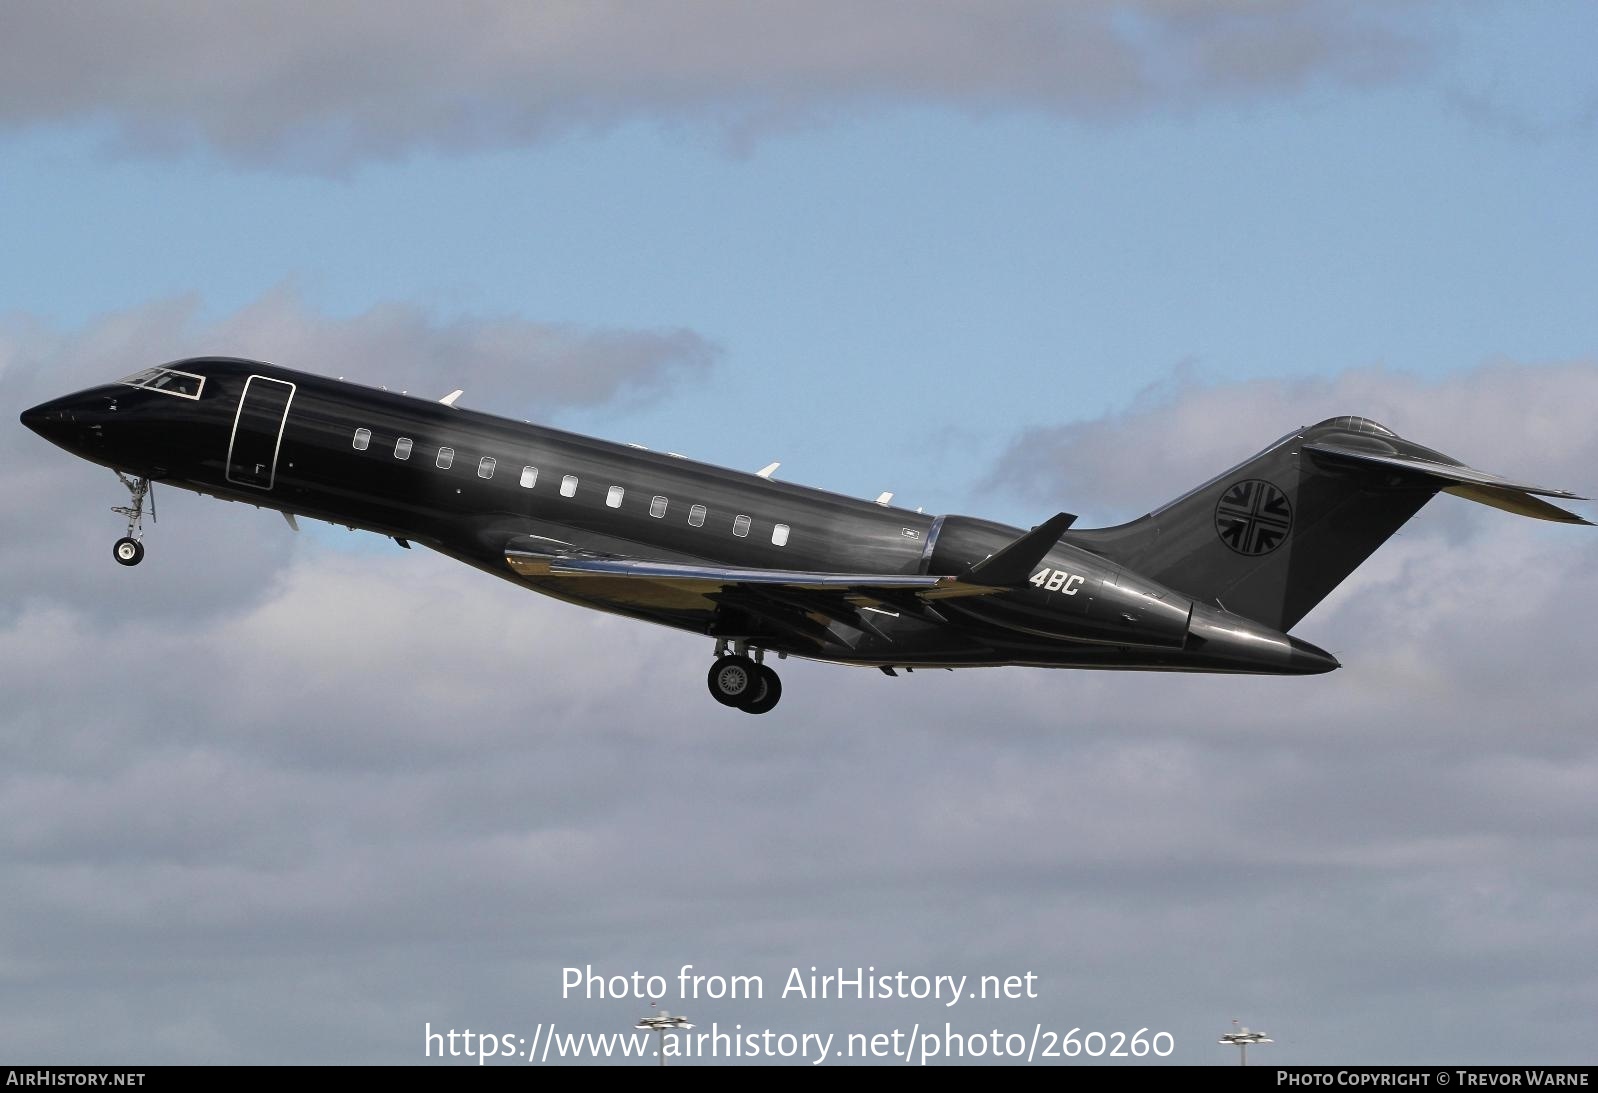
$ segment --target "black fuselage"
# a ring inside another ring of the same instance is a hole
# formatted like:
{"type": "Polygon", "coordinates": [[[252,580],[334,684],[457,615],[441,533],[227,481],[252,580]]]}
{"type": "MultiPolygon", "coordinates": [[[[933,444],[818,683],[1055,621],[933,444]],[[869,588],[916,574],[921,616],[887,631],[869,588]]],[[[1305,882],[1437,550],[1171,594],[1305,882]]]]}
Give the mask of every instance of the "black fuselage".
{"type": "Polygon", "coordinates": [[[864,665],[953,667],[1004,664],[1301,674],[1331,669],[1337,662],[1312,646],[1139,577],[1067,536],[1048,552],[1033,579],[994,594],[926,603],[912,596],[832,598],[803,592],[702,587],[618,577],[526,576],[507,566],[507,550],[830,574],[963,574],[1025,531],[969,517],[936,517],[368,387],[249,361],[205,357],[166,366],[182,379],[166,389],[123,382],[90,389],[29,410],[23,423],[76,455],[150,480],[422,544],[502,578],[571,602],[777,652],[864,665]]]}

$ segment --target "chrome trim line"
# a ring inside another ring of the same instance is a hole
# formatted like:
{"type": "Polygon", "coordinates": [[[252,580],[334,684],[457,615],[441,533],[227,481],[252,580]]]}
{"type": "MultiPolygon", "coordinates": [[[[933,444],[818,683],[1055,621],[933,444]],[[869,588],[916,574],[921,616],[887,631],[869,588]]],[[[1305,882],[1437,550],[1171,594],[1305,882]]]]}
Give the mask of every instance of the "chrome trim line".
{"type": "Polygon", "coordinates": [[[925,536],[925,541],[919,565],[917,572],[925,574],[928,570],[937,541],[945,519],[945,515],[938,515],[933,519],[925,536]]]}

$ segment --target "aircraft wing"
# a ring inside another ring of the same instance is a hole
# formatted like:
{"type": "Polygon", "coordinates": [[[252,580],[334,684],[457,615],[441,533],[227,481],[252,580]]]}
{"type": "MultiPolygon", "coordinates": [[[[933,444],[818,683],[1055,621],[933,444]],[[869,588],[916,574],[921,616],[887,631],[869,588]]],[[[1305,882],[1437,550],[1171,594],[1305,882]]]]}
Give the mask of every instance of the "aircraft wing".
{"type": "Polygon", "coordinates": [[[820,572],[644,560],[586,550],[542,536],[520,536],[504,546],[504,558],[512,570],[523,577],[635,583],[641,599],[665,592],[686,593],[695,598],[734,608],[777,630],[820,645],[858,642],[858,638],[840,636],[830,625],[839,622],[855,633],[888,640],[873,612],[905,615],[931,625],[948,621],[933,605],[938,600],[1006,592],[1021,584],[1076,518],[1061,512],[961,575],[820,572]]]}
{"type": "Polygon", "coordinates": [[[876,592],[890,596],[910,594],[924,601],[1001,592],[1001,587],[965,582],[954,576],[902,574],[851,574],[645,561],[569,554],[561,556],[507,548],[504,558],[513,570],[522,576],[575,578],[590,577],[631,579],[684,586],[709,593],[735,587],[803,593],[859,593],[873,599],[876,592]]]}
{"type": "Polygon", "coordinates": [[[1381,467],[1424,478],[1443,491],[1510,512],[1544,520],[1580,524],[1591,523],[1578,515],[1540,499],[1544,497],[1585,500],[1572,492],[1520,483],[1458,464],[1441,463],[1408,455],[1380,453],[1323,442],[1305,444],[1303,450],[1327,465],[1381,467]]]}

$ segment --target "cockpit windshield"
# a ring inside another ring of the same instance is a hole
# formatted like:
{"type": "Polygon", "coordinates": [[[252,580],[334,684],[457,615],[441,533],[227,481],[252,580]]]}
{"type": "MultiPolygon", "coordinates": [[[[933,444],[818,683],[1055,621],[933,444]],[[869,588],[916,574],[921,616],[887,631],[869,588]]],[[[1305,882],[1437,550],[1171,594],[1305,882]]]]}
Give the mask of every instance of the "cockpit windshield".
{"type": "Polygon", "coordinates": [[[151,367],[124,378],[121,382],[132,386],[196,400],[200,397],[206,377],[163,367],[151,367]]]}

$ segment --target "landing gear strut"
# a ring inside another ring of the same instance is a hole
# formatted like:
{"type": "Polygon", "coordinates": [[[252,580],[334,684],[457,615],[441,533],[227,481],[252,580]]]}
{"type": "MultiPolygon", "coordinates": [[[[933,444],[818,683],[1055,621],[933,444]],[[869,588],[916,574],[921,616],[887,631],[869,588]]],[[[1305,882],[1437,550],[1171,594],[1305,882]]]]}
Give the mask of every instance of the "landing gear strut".
{"type": "Polygon", "coordinates": [[[113,548],[113,556],[118,563],[125,566],[133,566],[142,561],[145,552],[142,543],[142,522],[146,499],[149,503],[152,522],[156,517],[151,479],[115,471],[120,482],[130,493],[131,501],[129,505],[114,507],[112,511],[127,518],[127,535],[117,540],[113,548]]]}
{"type": "Polygon", "coordinates": [[[763,714],[774,708],[780,699],[782,690],[780,679],[775,671],[763,663],[763,650],[756,650],[753,659],[747,654],[745,642],[736,642],[732,654],[726,654],[726,641],[717,644],[717,657],[708,674],[707,683],[712,697],[720,703],[753,714],[763,714]]]}

